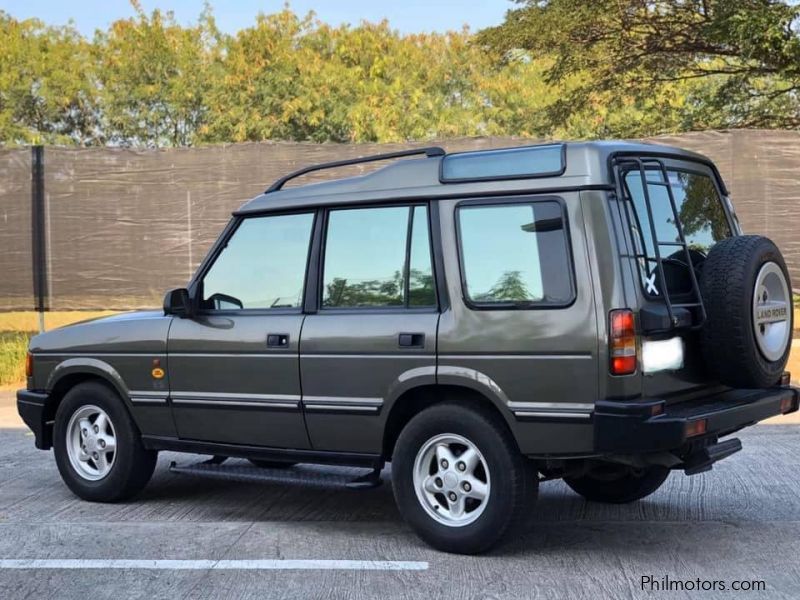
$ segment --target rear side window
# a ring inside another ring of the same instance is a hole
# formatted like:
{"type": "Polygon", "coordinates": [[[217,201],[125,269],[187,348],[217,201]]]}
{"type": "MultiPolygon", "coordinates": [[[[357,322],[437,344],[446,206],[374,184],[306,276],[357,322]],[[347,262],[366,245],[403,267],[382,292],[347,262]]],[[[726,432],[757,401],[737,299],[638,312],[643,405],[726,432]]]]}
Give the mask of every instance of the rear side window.
{"type": "Polygon", "coordinates": [[[464,293],[468,302],[476,306],[495,307],[510,306],[515,307],[562,306],[571,302],[575,297],[565,221],[561,205],[555,201],[536,201],[528,203],[469,205],[459,207],[457,212],[464,293]]]}
{"type": "Polygon", "coordinates": [[[322,308],[377,308],[381,307],[416,308],[432,307],[436,305],[429,232],[427,207],[419,205],[374,208],[340,209],[330,211],[328,217],[323,273],[322,308]]]}

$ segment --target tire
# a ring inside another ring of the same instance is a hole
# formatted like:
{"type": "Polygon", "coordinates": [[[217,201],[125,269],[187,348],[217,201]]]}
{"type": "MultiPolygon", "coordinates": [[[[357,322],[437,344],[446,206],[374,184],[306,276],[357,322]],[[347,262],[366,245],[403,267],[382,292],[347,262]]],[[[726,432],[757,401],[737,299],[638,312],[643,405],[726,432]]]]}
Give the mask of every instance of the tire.
{"type": "Polygon", "coordinates": [[[701,337],[704,357],[711,375],[725,385],[740,388],[761,388],[773,386],[778,382],[785,368],[791,348],[793,317],[791,283],[784,259],[775,244],[763,236],[737,236],[720,241],[712,248],[702,268],[701,291],[707,314],[701,337]],[[783,308],[776,308],[774,314],[783,314],[783,321],[769,323],[773,309],[768,309],[764,299],[771,303],[782,302],[783,308]]]}
{"type": "Polygon", "coordinates": [[[141,436],[121,398],[108,386],[100,382],[86,382],[75,386],[65,395],[56,412],[54,431],[54,452],[57,465],[63,480],[73,493],[82,499],[95,502],[116,502],[129,499],[143,489],[151,477],[157,460],[157,452],[146,450],[141,443],[141,436]],[[99,429],[100,413],[106,414],[109,424],[93,436],[84,437],[82,431],[88,429],[79,425],[84,417],[99,429]],[[87,448],[86,456],[96,450],[98,457],[105,456],[106,472],[100,462],[82,460],[77,456],[81,454],[80,445],[87,448]],[[113,452],[105,449],[113,443],[115,448],[113,452]],[[92,421],[92,413],[97,415],[92,421]]]}
{"type": "Polygon", "coordinates": [[[669,475],[669,469],[661,466],[651,466],[639,472],[629,471],[620,477],[611,479],[594,477],[590,474],[575,478],[565,478],[565,483],[574,491],[589,501],[617,504],[629,503],[647,497],[661,487],[669,475]]]}
{"type": "Polygon", "coordinates": [[[411,419],[399,435],[392,458],[392,479],[394,495],[399,509],[405,520],[424,541],[435,548],[451,553],[472,554],[483,552],[497,543],[508,533],[517,529],[531,512],[537,496],[538,484],[537,472],[531,461],[521,455],[506,425],[499,416],[486,409],[466,407],[462,404],[447,402],[427,408],[411,419]],[[433,488],[435,476],[444,475],[439,496],[427,493],[424,486],[425,472],[433,488]],[[458,458],[469,456],[458,448],[470,448],[474,450],[469,468],[458,458]],[[441,456],[450,456],[447,470],[437,471],[441,456]],[[451,504],[444,494],[457,493],[459,500],[451,504]],[[462,499],[464,510],[460,515],[454,516],[462,499]],[[476,498],[480,493],[487,493],[483,501],[476,498]],[[416,470],[424,474],[415,479],[416,470]],[[464,482],[472,484],[466,492],[464,482]],[[446,448],[450,455],[440,454],[446,448]]]}
{"type": "Polygon", "coordinates": [[[292,462],[284,462],[267,460],[253,459],[247,459],[253,465],[260,468],[271,469],[284,469],[291,468],[298,463],[292,462]]]}

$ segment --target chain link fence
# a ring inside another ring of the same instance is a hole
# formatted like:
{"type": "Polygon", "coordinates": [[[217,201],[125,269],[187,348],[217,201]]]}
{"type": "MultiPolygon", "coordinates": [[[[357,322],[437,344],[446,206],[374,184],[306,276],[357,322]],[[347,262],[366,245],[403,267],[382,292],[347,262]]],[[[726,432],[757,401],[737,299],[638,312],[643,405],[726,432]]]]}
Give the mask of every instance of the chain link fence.
{"type": "MultiPolygon", "coordinates": [[[[184,286],[235,208],[264,190],[274,179],[305,165],[431,144],[360,144],[252,143],[186,149],[140,150],[109,148],[44,148],[41,176],[36,178],[36,153],[29,148],[0,150],[0,311],[35,309],[41,297],[46,310],[127,309],[159,306],[165,289],[184,286]],[[37,221],[42,227],[44,236],[35,234],[37,221]]],[[[684,134],[647,140],[696,150],[715,160],[730,189],[744,230],[773,238],[783,251],[795,282],[800,280],[800,192],[796,183],[800,165],[800,132],[741,130],[684,134]]],[[[519,145],[531,141],[509,138],[451,139],[438,143],[450,151],[519,145]]],[[[303,182],[355,174],[381,166],[377,164],[319,173],[303,178],[303,182]]]]}

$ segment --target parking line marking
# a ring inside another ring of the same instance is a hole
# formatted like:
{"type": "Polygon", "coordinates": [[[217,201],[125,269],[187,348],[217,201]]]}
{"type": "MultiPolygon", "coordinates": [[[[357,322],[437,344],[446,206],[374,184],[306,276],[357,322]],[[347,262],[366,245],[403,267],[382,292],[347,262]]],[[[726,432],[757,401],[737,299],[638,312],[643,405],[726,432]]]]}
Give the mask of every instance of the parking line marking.
{"type": "Polygon", "coordinates": [[[428,570],[429,564],[425,561],[338,560],[298,559],[228,560],[151,560],[129,559],[0,559],[0,569],[43,569],[66,570],[97,569],[182,570],[362,570],[391,571],[410,570],[415,571],[428,570]]]}

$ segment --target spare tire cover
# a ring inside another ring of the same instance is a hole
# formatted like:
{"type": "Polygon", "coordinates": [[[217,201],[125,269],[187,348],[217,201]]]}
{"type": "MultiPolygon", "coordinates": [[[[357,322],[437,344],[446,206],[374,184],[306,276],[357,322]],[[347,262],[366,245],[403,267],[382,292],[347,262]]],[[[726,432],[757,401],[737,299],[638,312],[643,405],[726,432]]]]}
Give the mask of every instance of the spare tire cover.
{"type": "Polygon", "coordinates": [[[789,275],[781,253],[772,241],[762,236],[747,235],[729,238],[721,241],[713,247],[703,265],[700,285],[707,316],[701,335],[704,356],[711,375],[726,385],[747,388],[761,388],[775,385],[783,372],[791,349],[793,321],[792,293],[789,275]]]}

